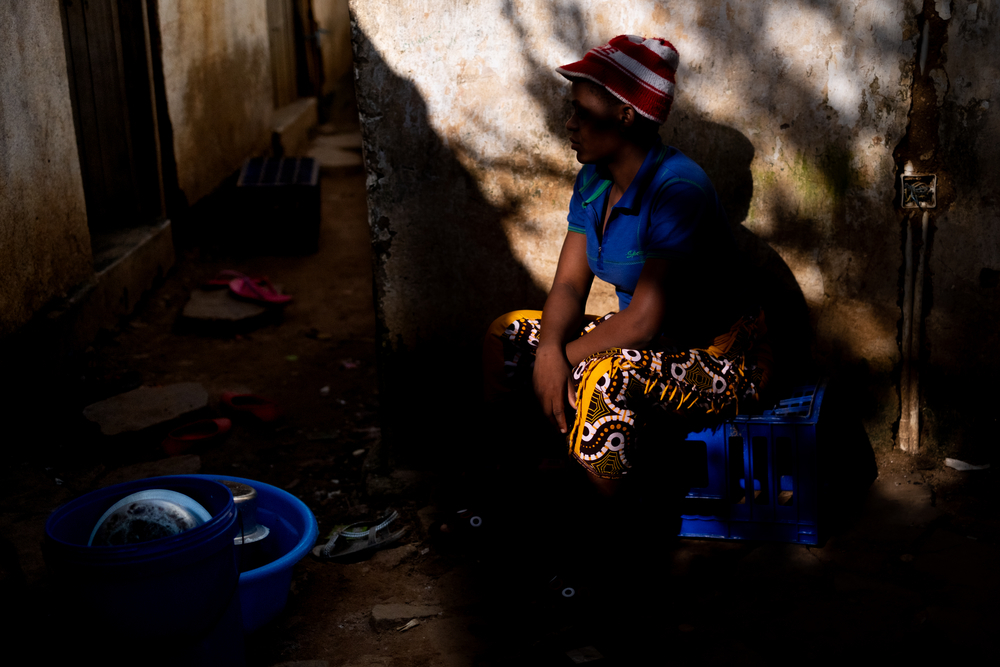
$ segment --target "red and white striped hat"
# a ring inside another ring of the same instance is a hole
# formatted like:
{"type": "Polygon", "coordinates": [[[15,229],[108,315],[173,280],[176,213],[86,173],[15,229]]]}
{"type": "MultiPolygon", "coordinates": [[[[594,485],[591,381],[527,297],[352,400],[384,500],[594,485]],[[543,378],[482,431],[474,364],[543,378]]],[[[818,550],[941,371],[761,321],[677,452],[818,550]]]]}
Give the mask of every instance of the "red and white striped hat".
{"type": "Polygon", "coordinates": [[[582,60],[557,68],[557,72],[570,80],[584,78],[603,86],[617,98],[634,107],[640,115],[661,124],[666,120],[674,96],[675,76],[679,59],[678,53],[670,42],[659,38],[645,38],[633,35],[621,35],[614,38],[606,45],[594,48],[587,52],[582,60]]]}

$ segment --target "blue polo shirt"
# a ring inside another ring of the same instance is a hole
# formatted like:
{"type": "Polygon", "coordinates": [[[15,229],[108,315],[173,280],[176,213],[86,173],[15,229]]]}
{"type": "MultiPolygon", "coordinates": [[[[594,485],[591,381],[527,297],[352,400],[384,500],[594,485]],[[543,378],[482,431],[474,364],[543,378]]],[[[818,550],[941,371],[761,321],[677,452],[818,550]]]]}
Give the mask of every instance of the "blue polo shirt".
{"type": "Polygon", "coordinates": [[[662,258],[692,260],[691,265],[710,273],[719,260],[727,262],[735,252],[735,244],[725,213],[715,190],[706,174],[698,165],[675,148],[657,142],[649,151],[642,166],[625,193],[613,208],[602,239],[601,216],[612,182],[601,177],[595,165],[585,165],[577,176],[568,213],[569,231],[587,235],[587,262],[596,276],[615,286],[621,311],[627,307],[633,295],[640,273],[647,258],[662,258]]]}

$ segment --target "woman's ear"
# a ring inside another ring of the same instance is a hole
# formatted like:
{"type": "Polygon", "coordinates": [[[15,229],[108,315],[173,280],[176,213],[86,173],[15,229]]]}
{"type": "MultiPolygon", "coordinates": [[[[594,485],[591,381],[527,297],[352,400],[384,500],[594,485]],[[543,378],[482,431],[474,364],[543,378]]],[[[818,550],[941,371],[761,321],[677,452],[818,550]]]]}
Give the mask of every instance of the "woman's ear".
{"type": "Polygon", "coordinates": [[[627,104],[622,106],[619,117],[622,124],[623,129],[630,129],[636,123],[637,114],[632,106],[627,104]]]}

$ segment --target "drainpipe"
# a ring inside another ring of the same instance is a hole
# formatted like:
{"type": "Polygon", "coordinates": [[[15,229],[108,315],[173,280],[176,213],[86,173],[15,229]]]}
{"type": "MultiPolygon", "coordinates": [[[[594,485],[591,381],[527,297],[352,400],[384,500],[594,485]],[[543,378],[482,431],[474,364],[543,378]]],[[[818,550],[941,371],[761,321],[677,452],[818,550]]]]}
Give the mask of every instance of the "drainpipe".
{"type": "Polygon", "coordinates": [[[913,297],[912,224],[913,212],[905,218],[904,277],[902,311],[901,351],[902,365],[900,384],[900,404],[901,408],[898,435],[898,441],[900,448],[904,451],[911,451],[911,435],[910,382],[912,350],[913,297]]]}
{"type": "MultiPolygon", "coordinates": [[[[911,454],[916,454],[920,446],[920,427],[921,405],[919,377],[922,348],[922,323],[924,315],[924,288],[927,281],[930,227],[930,210],[938,206],[938,173],[941,166],[937,140],[940,117],[935,79],[941,80],[946,57],[944,47],[947,41],[947,24],[950,14],[948,2],[924,0],[922,11],[915,19],[922,22],[911,90],[911,105],[907,130],[894,152],[895,161],[900,167],[900,206],[905,214],[903,283],[901,305],[902,323],[900,339],[901,373],[899,389],[900,411],[897,442],[900,449],[911,454]],[[919,230],[916,225],[918,210],[921,214],[919,230]]],[[[954,197],[945,174],[943,204],[947,205],[954,197]]]]}
{"type": "Polygon", "coordinates": [[[919,378],[921,347],[921,338],[922,306],[924,290],[924,274],[927,260],[926,255],[928,237],[929,213],[923,205],[921,241],[913,291],[913,318],[911,351],[913,363],[910,370],[909,410],[910,414],[910,453],[916,453],[920,444],[920,407],[919,378]]]}
{"type": "Polygon", "coordinates": [[[921,351],[921,325],[923,312],[924,274],[927,261],[926,252],[928,241],[929,218],[928,205],[922,203],[921,238],[917,263],[915,269],[913,265],[913,213],[906,218],[905,274],[904,280],[902,346],[903,365],[900,384],[901,412],[899,431],[899,442],[901,450],[916,454],[920,443],[920,419],[919,362],[921,351]]]}

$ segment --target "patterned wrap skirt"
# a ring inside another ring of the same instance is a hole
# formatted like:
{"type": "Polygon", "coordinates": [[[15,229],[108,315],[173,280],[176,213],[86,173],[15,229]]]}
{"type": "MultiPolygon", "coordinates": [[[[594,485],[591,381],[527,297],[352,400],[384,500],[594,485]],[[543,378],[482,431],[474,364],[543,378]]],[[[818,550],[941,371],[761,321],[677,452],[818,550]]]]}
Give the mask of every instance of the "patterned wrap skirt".
{"type": "MultiPolygon", "coordinates": [[[[610,480],[626,476],[642,446],[638,437],[655,411],[678,414],[693,431],[716,425],[738,412],[741,400],[754,399],[767,381],[771,362],[771,351],[764,339],[766,332],[764,313],[742,318],[705,349],[673,349],[664,341],[654,341],[647,350],[614,348],[592,355],[578,364],[572,373],[576,388],[577,411],[568,438],[569,455],[594,475],[610,480]]],[[[486,337],[484,356],[487,400],[513,390],[530,391],[534,359],[541,324],[541,310],[512,311],[494,321],[486,337]]],[[[579,335],[586,334],[615,313],[598,318],[590,317],[579,335]]]]}

